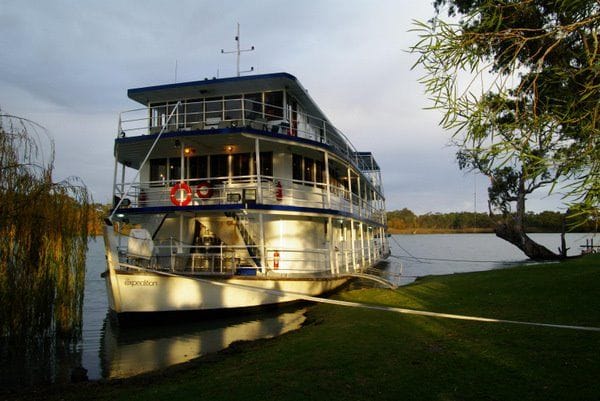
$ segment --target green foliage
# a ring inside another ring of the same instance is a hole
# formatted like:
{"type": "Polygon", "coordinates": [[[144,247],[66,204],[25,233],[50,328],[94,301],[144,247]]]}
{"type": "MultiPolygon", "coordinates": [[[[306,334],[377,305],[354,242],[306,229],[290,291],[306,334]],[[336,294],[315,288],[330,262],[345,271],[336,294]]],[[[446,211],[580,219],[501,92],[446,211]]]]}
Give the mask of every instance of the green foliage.
{"type": "Polygon", "coordinates": [[[416,64],[426,69],[422,81],[432,101],[432,108],[443,111],[442,126],[454,132],[453,141],[459,149],[457,156],[461,168],[476,169],[491,177],[493,184],[489,194],[491,205],[506,213],[510,213],[510,204],[516,202],[517,215],[524,214],[525,195],[542,188],[563,193],[565,203],[571,206],[573,218],[582,223],[590,215],[597,215],[600,202],[600,54],[598,31],[600,24],[600,3],[596,0],[555,1],[551,0],[435,0],[437,15],[427,23],[417,22],[415,29],[420,35],[420,40],[411,50],[419,56],[416,64]],[[445,9],[449,13],[450,23],[439,16],[445,9]]]}
{"type": "Polygon", "coordinates": [[[81,330],[85,261],[90,210],[86,188],[75,179],[57,183],[52,182],[53,145],[42,147],[41,142],[46,131],[39,125],[21,118],[0,114],[0,336],[8,336],[16,341],[57,335],[63,337],[77,336],[81,330]]]}

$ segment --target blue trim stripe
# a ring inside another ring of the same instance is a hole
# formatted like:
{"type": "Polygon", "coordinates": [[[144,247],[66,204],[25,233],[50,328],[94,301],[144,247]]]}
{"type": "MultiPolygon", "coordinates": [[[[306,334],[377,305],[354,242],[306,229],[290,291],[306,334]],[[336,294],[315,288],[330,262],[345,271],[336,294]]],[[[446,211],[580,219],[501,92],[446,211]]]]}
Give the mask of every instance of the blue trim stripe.
{"type": "Polygon", "coordinates": [[[385,227],[385,225],[359,216],[348,212],[332,209],[292,206],[287,205],[255,204],[228,204],[226,205],[195,205],[182,207],[180,206],[159,206],[119,209],[119,212],[126,214],[157,214],[181,212],[208,212],[215,211],[220,212],[245,210],[250,211],[270,211],[291,212],[330,215],[341,217],[349,218],[379,227],[385,227]]]}
{"type": "Polygon", "coordinates": [[[128,97],[132,97],[134,95],[147,92],[165,90],[176,89],[188,87],[198,87],[218,84],[246,82],[249,81],[270,79],[283,78],[298,82],[296,77],[288,73],[282,72],[278,73],[272,73],[268,74],[233,77],[217,79],[208,79],[197,81],[186,82],[153,86],[128,89],[128,97]]]}

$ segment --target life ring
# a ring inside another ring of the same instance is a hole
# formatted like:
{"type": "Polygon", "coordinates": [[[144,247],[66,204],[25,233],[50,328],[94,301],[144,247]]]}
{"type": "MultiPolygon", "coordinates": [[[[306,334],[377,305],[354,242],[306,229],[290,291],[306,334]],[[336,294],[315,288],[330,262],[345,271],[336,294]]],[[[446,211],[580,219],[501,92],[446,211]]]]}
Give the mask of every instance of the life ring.
{"type": "Polygon", "coordinates": [[[196,194],[199,198],[203,199],[207,199],[213,196],[213,190],[209,182],[205,181],[202,181],[197,185],[196,190],[196,194]]]}
{"type": "Polygon", "coordinates": [[[177,206],[187,206],[191,202],[192,198],[192,191],[190,187],[187,183],[181,182],[177,182],[171,189],[170,194],[170,198],[172,203],[177,206]],[[185,194],[185,199],[181,199],[180,193],[182,190],[185,194]]]}

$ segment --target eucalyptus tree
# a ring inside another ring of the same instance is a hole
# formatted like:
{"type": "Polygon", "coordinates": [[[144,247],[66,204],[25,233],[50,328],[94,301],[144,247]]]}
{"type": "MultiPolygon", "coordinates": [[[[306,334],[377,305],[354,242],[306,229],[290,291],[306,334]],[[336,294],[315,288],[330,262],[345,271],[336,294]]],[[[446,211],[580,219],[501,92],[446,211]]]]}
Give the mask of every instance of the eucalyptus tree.
{"type": "Polygon", "coordinates": [[[590,218],[597,218],[600,200],[600,54],[598,31],[600,23],[600,2],[594,0],[434,0],[435,16],[427,22],[414,22],[420,39],[410,50],[419,56],[415,65],[423,68],[425,73],[421,80],[432,102],[431,108],[443,111],[441,126],[452,131],[452,143],[456,145],[459,168],[477,170],[490,178],[489,197],[489,212],[496,219],[496,235],[516,245],[533,259],[546,259],[560,256],[533,241],[527,236],[524,221],[527,196],[536,191],[561,192],[565,206],[570,208],[574,224],[590,218]]]}

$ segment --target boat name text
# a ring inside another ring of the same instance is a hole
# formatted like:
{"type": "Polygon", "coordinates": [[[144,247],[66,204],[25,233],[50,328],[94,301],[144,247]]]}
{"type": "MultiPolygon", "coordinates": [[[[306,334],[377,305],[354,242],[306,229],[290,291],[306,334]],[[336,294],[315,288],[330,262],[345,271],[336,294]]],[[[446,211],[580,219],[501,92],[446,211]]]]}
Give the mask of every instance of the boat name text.
{"type": "Polygon", "coordinates": [[[131,287],[140,286],[151,287],[156,286],[158,285],[158,281],[152,280],[134,280],[126,279],[124,283],[125,286],[133,286],[131,287]]]}

